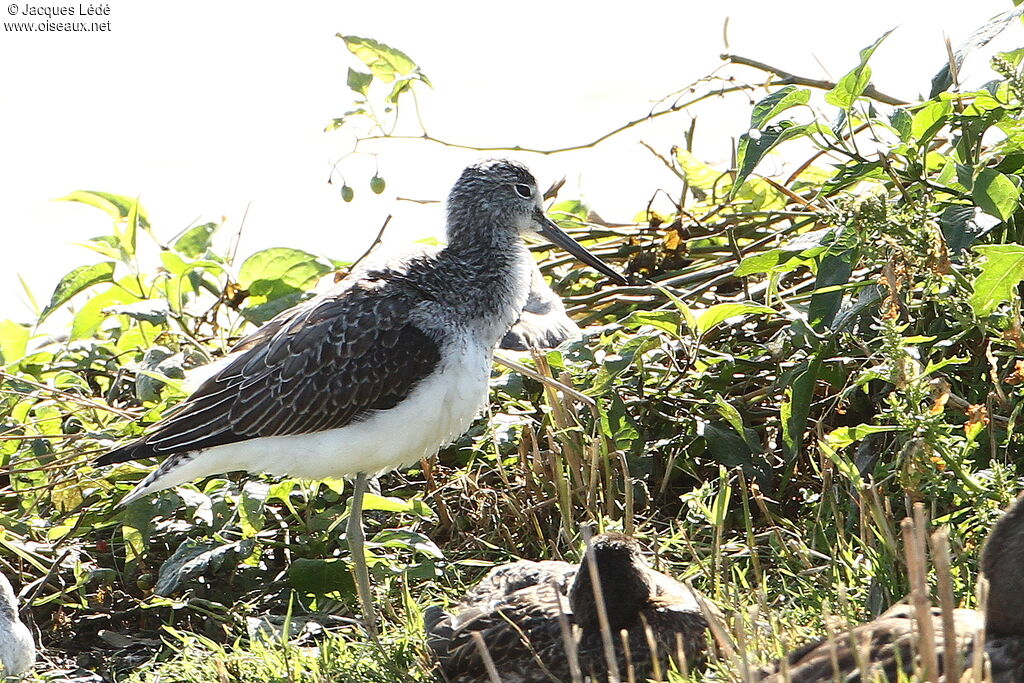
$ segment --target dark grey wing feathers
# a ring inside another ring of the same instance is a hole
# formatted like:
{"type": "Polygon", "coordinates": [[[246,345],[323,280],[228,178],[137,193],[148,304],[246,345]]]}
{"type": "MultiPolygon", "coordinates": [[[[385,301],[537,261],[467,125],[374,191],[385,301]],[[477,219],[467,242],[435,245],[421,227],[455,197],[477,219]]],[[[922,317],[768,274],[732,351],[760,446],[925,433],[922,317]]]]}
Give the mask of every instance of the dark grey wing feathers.
{"type": "Polygon", "coordinates": [[[422,380],[434,370],[441,357],[437,341],[409,322],[409,313],[415,299],[403,291],[401,281],[354,280],[341,290],[286,313],[239,343],[244,352],[206,381],[176,411],[138,441],[104,455],[97,462],[101,464],[198,449],[260,437],[307,433],[342,427],[372,411],[393,408],[422,380]]]}

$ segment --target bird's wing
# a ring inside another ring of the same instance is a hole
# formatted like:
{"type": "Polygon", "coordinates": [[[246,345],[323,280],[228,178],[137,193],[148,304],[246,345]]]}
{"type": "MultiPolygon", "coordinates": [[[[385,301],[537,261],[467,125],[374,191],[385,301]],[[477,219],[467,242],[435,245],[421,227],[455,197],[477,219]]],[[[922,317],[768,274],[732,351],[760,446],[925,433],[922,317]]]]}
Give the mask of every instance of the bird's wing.
{"type": "Polygon", "coordinates": [[[499,348],[507,350],[524,351],[534,348],[541,349],[555,348],[567,340],[579,337],[581,333],[579,326],[569,317],[561,298],[548,286],[538,267],[534,263],[531,279],[531,289],[526,303],[519,319],[506,334],[500,343],[499,348]]]}
{"type": "Polygon", "coordinates": [[[202,449],[259,437],[310,433],[346,426],[370,411],[392,408],[405,398],[417,384],[434,370],[440,359],[439,343],[408,320],[414,293],[402,291],[403,282],[369,275],[346,282],[343,287],[279,316],[241,342],[242,351],[218,373],[204,382],[173,415],[157,424],[150,433],[135,442],[104,455],[96,462],[106,464],[158,455],[202,449]]]}
{"type": "Polygon", "coordinates": [[[558,619],[558,611],[569,612],[567,600],[554,589],[531,586],[516,593],[493,607],[477,606],[457,615],[447,615],[447,621],[433,620],[433,627],[428,626],[428,641],[449,680],[487,680],[485,664],[472,634],[479,631],[494,664],[514,680],[538,680],[535,676],[544,676],[544,680],[563,680],[568,674],[565,645],[558,619]]]}
{"type": "MultiPolygon", "coordinates": [[[[861,659],[865,660],[871,675],[885,674],[887,680],[895,680],[900,672],[911,674],[914,669],[918,628],[910,606],[899,605],[873,621],[856,627],[833,638],[823,638],[806,644],[759,672],[754,680],[776,683],[784,680],[793,683],[824,683],[835,680],[837,674],[845,681],[861,681],[861,659]],[[782,674],[784,668],[788,671],[787,675],[782,674]]],[[[981,626],[979,615],[972,610],[954,610],[954,626],[958,651],[963,654],[971,644],[974,632],[981,626]]],[[[932,612],[936,651],[942,653],[944,645],[940,611],[933,607],[932,612]]]]}

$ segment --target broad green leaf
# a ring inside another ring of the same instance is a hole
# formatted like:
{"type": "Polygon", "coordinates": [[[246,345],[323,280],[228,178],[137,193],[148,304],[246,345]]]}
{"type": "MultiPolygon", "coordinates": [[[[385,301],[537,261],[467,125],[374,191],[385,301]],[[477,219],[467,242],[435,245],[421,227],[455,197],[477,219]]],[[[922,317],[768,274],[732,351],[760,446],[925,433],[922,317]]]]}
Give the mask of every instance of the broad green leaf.
{"type": "Polygon", "coordinates": [[[352,594],[355,588],[353,576],[347,564],[340,559],[335,558],[327,559],[319,559],[297,558],[291,562],[287,570],[289,581],[296,590],[317,595],[322,595],[336,591],[345,594],[352,594]]]}
{"type": "Polygon", "coordinates": [[[247,481],[243,487],[240,498],[240,503],[237,508],[239,516],[239,524],[243,537],[252,538],[264,528],[265,522],[264,508],[271,487],[268,483],[260,481],[247,481]]]}
{"type": "Polygon", "coordinates": [[[901,141],[906,142],[910,140],[913,128],[913,118],[904,108],[896,107],[889,116],[890,123],[897,132],[901,141]]]}
{"type": "Polygon", "coordinates": [[[364,494],[363,510],[376,510],[390,512],[412,514],[424,518],[432,518],[435,514],[421,499],[417,498],[406,500],[396,497],[385,497],[370,493],[364,494]]]}
{"type": "Polygon", "coordinates": [[[895,431],[902,428],[895,425],[870,425],[862,424],[854,427],[841,427],[834,430],[825,436],[825,442],[832,448],[837,450],[843,448],[861,440],[871,434],[895,431]]]}
{"type": "Polygon", "coordinates": [[[1018,208],[1021,190],[1009,177],[993,169],[987,168],[977,174],[974,181],[972,196],[977,205],[987,213],[1004,221],[1008,220],[1018,208]]]}
{"type": "Polygon", "coordinates": [[[795,86],[790,85],[770,94],[757,103],[752,110],[750,125],[751,129],[761,129],[771,120],[784,111],[795,106],[807,104],[810,98],[810,91],[806,89],[799,89],[795,86]]]}
{"type": "Polygon", "coordinates": [[[854,268],[855,253],[851,250],[836,254],[829,253],[821,260],[815,280],[815,289],[808,306],[807,319],[812,329],[818,332],[831,325],[841,307],[844,292],[840,289],[832,289],[848,283],[854,268]]]}
{"type": "Polygon", "coordinates": [[[2,320],[0,324],[0,364],[9,365],[19,360],[25,356],[30,335],[28,327],[10,320],[2,320]]]}
{"type": "Polygon", "coordinates": [[[368,88],[373,79],[373,74],[362,72],[349,68],[347,76],[347,84],[350,89],[362,95],[366,96],[368,88]]]}
{"type": "Polygon", "coordinates": [[[240,286],[248,290],[250,294],[249,303],[251,307],[276,299],[292,295],[299,295],[316,283],[318,279],[332,269],[331,265],[324,262],[316,256],[304,251],[288,248],[271,248],[253,254],[241,266],[238,277],[240,286]]]}
{"type": "Polygon", "coordinates": [[[127,304],[114,305],[104,309],[105,313],[120,315],[125,315],[135,320],[147,322],[154,325],[166,324],[169,313],[169,307],[166,299],[148,299],[127,304]]]}
{"type": "Polygon", "coordinates": [[[406,55],[398,50],[371,39],[337,34],[345,43],[348,49],[365,64],[369,67],[373,75],[385,82],[391,83],[396,77],[411,74],[416,68],[416,64],[406,55]]]}
{"type": "Polygon", "coordinates": [[[97,264],[79,267],[66,274],[58,284],[49,302],[40,315],[39,322],[41,322],[55,310],[66,303],[77,294],[97,284],[105,282],[112,282],[116,263],[112,262],[102,262],[97,264]]]}
{"type": "Polygon", "coordinates": [[[220,227],[219,223],[211,222],[195,226],[189,229],[174,242],[174,250],[190,258],[197,258],[205,253],[210,246],[213,234],[220,227]]]}
{"type": "Polygon", "coordinates": [[[867,87],[870,81],[871,70],[867,63],[876,49],[895,29],[890,29],[870,45],[860,51],[860,62],[855,68],[841,78],[833,89],[826,93],[825,100],[830,104],[847,110],[867,87]]]}
{"type": "Polygon", "coordinates": [[[702,336],[715,327],[730,318],[751,314],[775,315],[775,311],[768,307],[760,305],[737,303],[727,303],[712,306],[707,309],[698,312],[696,323],[697,334],[702,336]]]}
{"type": "Polygon", "coordinates": [[[621,373],[634,365],[643,354],[658,346],[661,340],[655,335],[647,335],[639,334],[626,341],[618,350],[618,354],[610,354],[605,357],[591,385],[585,392],[590,396],[601,396],[610,388],[615,378],[621,373]]]}
{"type": "Polygon", "coordinates": [[[969,300],[974,313],[980,317],[990,315],[1000,303],[1010,301],[1014,296],[1016,287],[1024,278],[1024,246],[1017,244],[1001,244],[977,246],[972,249],[984,257],[980,265],[981,271],[974,284],[974,291],[969,300]]]}
{"type": "Polygon", "coordinates": [[[696,318],[692,310],[689,306],[673,293],[664,287],[657,287],[675,306],[682,315],[687,326],[691,331],[695,331],[697,327],[697,323],[696,318]]]}
{"type": "Polygon", "coordinates": [[[629,329],[635,329],[644,325],[649,325],[655,327],[675,336],[679,336],[680,314],[678,311],[665,310],[647,311],[639,310],[633,312],[622,321],[622,324],[629,329]]]}
{"type": "Polygon", "coordinates": [[[952,106],[949,100],[934,100],[926,103],[914,113],[912,120],[911,135],[912,139],[920,143],[926,142],[931,139],[940,128],[944,125],[946,118],[952,111],[952,106]]]}
{"type": "Polygon", "coordinates": [[[85,302],[74,316],[71,333],[71,339],[83,339],[93,336],[100,325],[109,315],[103,312],[112,305],[134,303],[143,299],[137,293],[138,283],[133,276],[127,276],[118,281],[118,286],[108,287],[100,291],[85,302]]]}
{"type": "Polygon", "coordinates": [[[800,251],[794,251],[784,248],[773,249],[744,258],[737,267],[733,274],[737,276],[743,276],[761,273],[783,273],[792,271],[799,267],[813,262],[814,257],[826,250],[826,246],[819,246],[800,251]]]}
{"type": "Polygon", "coordinates": [[[999,220],[982,212],[977,207],[966,205],[950,205],[943,209],[938,220],[941,231],[953,258],[956,260],[959,254],[972,246],[975,241],[1000,223],[999,220]]]}

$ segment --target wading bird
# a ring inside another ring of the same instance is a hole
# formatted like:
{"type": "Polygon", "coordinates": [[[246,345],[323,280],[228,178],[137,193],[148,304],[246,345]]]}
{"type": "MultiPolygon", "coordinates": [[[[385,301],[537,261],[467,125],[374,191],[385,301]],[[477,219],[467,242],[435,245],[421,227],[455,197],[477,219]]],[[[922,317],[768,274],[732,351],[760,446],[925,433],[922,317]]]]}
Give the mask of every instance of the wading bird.
{"type": "Polygon", "coordinates": [[[607,681],[610,668],[592,579],[591,561],[596,568],[619,680],[645,680],[653,675],[665,679],[669,658],[683,658],[690,667],[700,664],[704,655],[708,624],[697,598],[690,588],[647,566],[635,540],[619,533],[595,535],[581,565],[555,561],[521,561],[494,568],[450,614],[435,606],[427,609],[424,618],[428,643],[451,683],[490,683],[488,656],[502,681],[521,683],[582,680],[607,681]],[[478,632],[482,646],[473,634],[478,632]]]}
{"type": "Polygon", "coordinates": [[[333,289],[280,314],[240,342],[220,370],[206,380],[169,417],[154,425],[145,436],[99,457],[99,465],[166,455],[165,461],[122,500],[123,505],[155,491],[214,474],[241,470],[315,479],[354,477],[347,537],[352,555],[358,594],[369,634],[376,637],[376,624],[363,545],[361,510],[367,477],[416,462],[463,433],[486,401],[493,350],[525,310],[535,265],[521,237],[536,233],[614,280],[624,282],[623,277],[588,252],[546,217],[535,179],[524,166],[509,160],[490,160],[466,167],[447,198],[447,247],[353,272],[333,289]]]}

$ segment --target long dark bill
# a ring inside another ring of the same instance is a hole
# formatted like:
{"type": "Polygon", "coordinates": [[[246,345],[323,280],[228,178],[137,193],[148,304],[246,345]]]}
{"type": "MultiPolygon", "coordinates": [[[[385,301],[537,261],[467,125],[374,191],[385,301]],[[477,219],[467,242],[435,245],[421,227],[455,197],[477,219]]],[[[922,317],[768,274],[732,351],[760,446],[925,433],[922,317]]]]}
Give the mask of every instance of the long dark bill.
{"type": "Polygon", "coordinates": [[[537,218],[542,228],[537,232],[551,243],[563,249],[581,261],[620,284],[628,284],[627,279],[587,250],[541,213],[537,218]]]}

